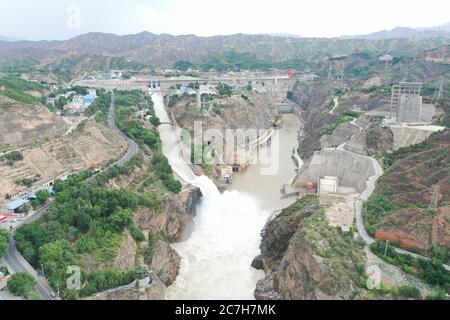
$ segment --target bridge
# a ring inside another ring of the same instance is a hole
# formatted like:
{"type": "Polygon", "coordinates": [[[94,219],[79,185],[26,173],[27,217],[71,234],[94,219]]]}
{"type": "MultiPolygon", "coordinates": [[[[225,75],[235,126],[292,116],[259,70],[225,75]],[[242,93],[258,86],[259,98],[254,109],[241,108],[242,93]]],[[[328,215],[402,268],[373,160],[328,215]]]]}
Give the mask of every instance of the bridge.
{"type": "Polygon", "coordinates": [[[252,82],[262,82],[273,85],[276,88],[280,86],[288,88],[295,83],[295,78],[288,75],[262,75],[258,76],[212,77],[203,77],[199,78],[187,77],[180,77],[164,78],[158,77],[138,78],[126,80],[118,80],[114,79],[106,80],[78,80],[73,84],[76,85],[97,88],[103,88],[109,90],[118,89],[129,90],[133,89],[154,92],[164,91],[177,84],[185,84],[196,83],[200,84],[205,83],[245,84],[252,82]]]}
{"type": "Polygon", "coordinates": [[[175,125],[173,123],[169,122],[160,122],[159,126],[164,125],[169,125],[173,127],[175,127],[175,125]]]}

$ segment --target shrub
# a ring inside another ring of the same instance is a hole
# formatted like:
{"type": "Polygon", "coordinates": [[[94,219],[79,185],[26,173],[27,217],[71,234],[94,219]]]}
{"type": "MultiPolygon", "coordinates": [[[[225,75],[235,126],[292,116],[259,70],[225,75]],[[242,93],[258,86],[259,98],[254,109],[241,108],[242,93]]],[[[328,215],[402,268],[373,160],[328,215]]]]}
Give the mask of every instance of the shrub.
{"type": "Polygon", "coordinates": [[[34,278],[31,274],[27,273],[15,273],[8,279],[7,284],[8,289],[15,295],[18,296],[23,297],[27,297],[29,294],[33,289],[36,283],[35,279],[34,278]]]}
{"type": "Polygon", "coordinates": [[[419,289],[415,287],[411,286],[401,286],[394,290],[394,295],[395,295],[407,298],[417,299],[421,297],[421,293],[419,289]]]}
{"type": "Polygon", "coordinates": [[[145,237],[143,233],[137,228],[133,226],[129,226],[128,229],[131,235],[136,242],[141,242],[145,240],[145,237]]]}
{"type": "Polygon", "coordinates": [[[134,281],[134,276],[133,272],[122,272],[115,269],[107,269],[105,270],[95,271],[85,275],[86,282],[79,295],[86,297],[98,292],[104,291],[110,289],[129,284],[134,281]]]}
{"type": "Polygon", "coordinates": [[[4,256],[6,254],[9,242],[9,232],[5,230],[0,230],[0,258],[4,256]]]}

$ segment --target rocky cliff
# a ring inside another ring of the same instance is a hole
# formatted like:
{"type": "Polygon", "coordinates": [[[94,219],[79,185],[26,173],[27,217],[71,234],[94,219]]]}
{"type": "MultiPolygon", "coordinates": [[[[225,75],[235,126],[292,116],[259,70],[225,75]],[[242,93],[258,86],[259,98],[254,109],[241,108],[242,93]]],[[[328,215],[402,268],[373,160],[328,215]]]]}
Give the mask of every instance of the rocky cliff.
{"type": "Polygon", "coordinates": [[[329,299],[353,299],[361,297],[364,290],[357,285],[364,281],[364,244],[349,234],[344,234],[338,229],[330,227],[325,217],[318,198],[314,196],[306,196],[290,207],[286,209],[278,216],[268,224],[265,230],[261,247],[261,255],[255,259],[254,266],[264,268],[266,272],[266,277],[258,282],[254,297],[261,300],[270,299],[318,300],[329,299]]]}

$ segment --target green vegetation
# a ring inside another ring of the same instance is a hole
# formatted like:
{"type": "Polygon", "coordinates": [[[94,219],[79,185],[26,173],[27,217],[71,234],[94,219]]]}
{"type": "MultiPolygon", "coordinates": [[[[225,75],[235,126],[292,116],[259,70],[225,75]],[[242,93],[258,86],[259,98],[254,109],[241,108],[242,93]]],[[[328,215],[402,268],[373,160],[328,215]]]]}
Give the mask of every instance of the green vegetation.
{"type": "Polygon", "coordinates": [[[26,59],[20,60],[12,60],[5,62],[3,62],[1,68],[0,66],[0,71],[3,72],[11,74],[17,74],[17,75],[33,71],[35,68],[39,63],[39,62],[33,59],[27,58],[26,59]]]}
{"type": "Polygon", "coordinates": [[[10,236],[9,232],[5,230],[1,229],[0,232],[0,258],[4,256],[6,254],[9,242],[10,236]]]}
{"type": "Polygon", "coordinates": [[[434,293],[425,297],[426,300],[450,300],[448,296],[444,290],[438,288],[434,293]]]}
{"type": "MultiPolygon", "coordinates": [[[[361,116],[362,113],[350,110],[345,110],[342,114],[338,116],[335,122],[326,126],[320,130],[320,134],[323,135],[331,135],[334,131],[336,129],[342,124],[349,122],[361,116]]],[[[330,100],[327,106],[329,110],[332,110],[334,106],[334,100],[330,100]]]]}
{"type": "Polygon", "coordinates": [[[27,81],[22,79],[18,77],[6,77],[4,78],[0,78],[0,94],[1,94],[13,100],[26,104],[31,104],[36,103],[40,100],[27,92],[32,91],[42,92],[45,88],[40,83],[27,81]]]}
{"type": "Polygon", "coordinates": [[[370,93],[377,94],[390,94],[392,89],[392,84],[387,84],[383,85],[377,86],[372,86],[368,88],[364,88],[360,89],[360,91],[367,94],[372,94],[370,93]]]}
{"type": "Polygon", "coordinates": [[[147,268],[148,267],[138,267],[133,271],[133,275],[134,279],[138,280],[142,280],[149,276],[149,272],[147,268]]]}
{"type": "Polygon", "coordinates": [[[129,137],[142,146],[144,145],[148,147],[152,150],[156,150],[160,148],[161,143],[160,142],[158,132],[144,128],[142,122],[134,117],[135,112],[146,107],[147,105],[141,105],[142,99],[142,93],[138,91],[117,91],[115,100],[116,102],[116,122],[121,131],[125,133],[129,137]]]}
{"type": "Polygon", "coordinates": [[[169,107],[171,108],[175,106],[178,101],[179,101],[181,97],[175,94],[176,95],[171,95],[169,98],[168,108],[169,107]]]}
{"type": "Polygon", "coordinates": [[[187,71],[188,69],[192,69],[196,67],[194,64],[188,61],[180,60],[181,61],[177,61],[174,65],[173,68],[177,70],[183,71],[187,71]]]}
{"type": "Polygon", "coordinates": [[[34,208],[41,206],[47,202],[47,201],[51,196],[50,192],[46,189],[44,189],[36,192],[36,199],[32,201],[32,204],[34,208]]]}
{"type": "Polygon", "coordinates": [[[88,71],[98,71],[121,70],[127,70],[136,71],[151,67],[148,65],[134,61],[130,61],[123,57],[110,57],[92,54],[93,55],[85,54],[87,55],[71,56],[63,59],[57,63],[47,65],[40,71],[44,73],[52,73],[58,76],[64,80],[69,81],[75,77],[75,71],[81,70],[88,71]]]}
{"type": "Polygon", "coordinates": [[[31,296],[35,286],[36,282],[32,275],[28,273],[15,273],[8,279],[7,284],[8,289],[16,296],[23,297],[27,299],[31,296]]]}
{"type": "Polygon", "coordinates": [[[220,96],[223,97],[231,97],[232,93],[232,88],[230,85],[222,83],[219,83],[216,87],[216,88],[218,91],[220,96]]]}
{"type": "Polygon", "coordinates": [[[130,173],[137,167],[141,167],[143,163],[143,158],[141,154],[137,154],[139,155],[134,156],[123,166],[118,166],[116,165],[108,168],[99,174],[92,178],[91,185],[95,185],[100,187],[103,186],[110,180],[121,175],[126,175],[130,173]]]}
{"type": "MultiPolygon", "coordinates": [[[[68,265],[98,265],[112,261],[116,256],[123,239],[123,232],[128,229],[133,238],[138,242],[146,240],[142,232],[133,225],[133,213],[142,205],[158,212],[161,208],[161,196],[154,192],[146,193],[143,188],[148,184],[146,180],[136,192],[126,189],[109,190],[104,187],[106,182],[118,176],[131,173],[135,168],[144,166],[144,154],[140,153],[132,158],[124,167],[114,166],[85,182],[93,173],[85,172],[70,176],[66,181],[56,181],[54,185],[55,199],[46,213],[37,221],[20,227],[16,234],[17,247],[26,259],[36,268],[41,267],[52,288],[59,288],[64,298],[84,297],[103,290],[130,283],[133,279],[133,273],[107,269],[93,271],[82,269],[82,290],[67,290],[66,281],[70,275],[66,273],[68,265]]],[[[151,178],[159,178],[164,186],[171,192],[180,192],[181,184],[174,179],[172,170],[166,158],[161,154],[161,143],[157,132],[143,127],[142,122],[135,118],[135,111],[152,106],[152,102],[138,91],[117,91],[116,96],[117,125],[129,136],[141,145],[143,152],[151,157],[151,178]]],[[[100,103],[89,110],[91,114],[105,113],[109,109],[110,97],[108,93],[101,92],[100,103]]],[[[44,203],[50,194],[37,194],[36,203],[44,203]]]]}
{"type": "Polygon", "coordinates": [[[429,147],[428,141],[426,140],[422,142],[422,143],[409,146],[410,147],[402,148],[393,152],[383,154],[383,165],[384,169],[388,169],[390,167],[397,161],[405,158],[413,154],[421,152],[425,150],[429,147]]]}
{"type": "Polygon", "coordinates": [[[363,113],[351,110],[346,110],[342,113],[342,117],[343,116],[354,118],[359,118],[362,114],[363,113]]]}
{"type": "Polygon", "coordinates": [[[224,71],[257,70],[283,69],[285,70],[292,69],[299,70],[311,65],[311,63],[301,59],[293,58],[278,62],[267,59],[261,59],[256,56],[256,54],[245,52],[228,51],[228,52],[212,54],[206,57],[205,62],[201,65],[201,69],[205,71],[213,69],[220,71],[224,71]]]}
{"type": "Polygon", "coordinates": [[[107,290],[111,288],[115,288],[120,286],[127,285],[134,281],[134,272],[122,272],[118,270],[114,269],[106,269],[98,271],[91,272],[87,272],[83,274],[83,280],[87,283],[80,292],[80,296],[85,297],[90,296],[95,293],[107,290]]]}
{"type": "Polygon", "coordinates": [[[56,102],[55,100],[55,106],[61,109],[62,108],[69,103],[69,99],[63,96],[61,96],[61,98],[60,96],[56,102]]]}
{"type": "Polygon", "coordinates": [[[9,98],[16,101],[26,104],[32,104],[38,102],[37,98],[27,93],[12,89],[7,89],[3,91],[0,91],[0,93],[9,98]]]}
{"type": "Polygon", "coordinates": [[[19,151],[12,151],[0,157],[0,161],[5,162],[6,162],[7,165],[12,166],[16,163],[15,162],[21,161],[23,160],[23,156],[21,152],[19,151]]]}
{"type": "Polygon", "coordinates": [[[421,293],[419,289],[415,287],[411,286],[401,286],[391,291],[394,296],[397,296],[405,298],[417,299],[421,298],[421,293]]]}
{"type": "Polygon", "coordinates": [[[367,231],[370,235],[374,236],[376,231],[376,225],[386,216],[390,213],[394,211],[399,210],[401,207],[393,203],[387,196],[374,193],[363,206],[363,216],[367,231]]]}
{"type": "Polygon", "coordinates": [[[148,146],[151,149],[158,149],[160,143],[159,138],[156,132],[151,131],[143,127],[142,122],[134,120],[118,122],[118,127],[129,137],[139,144],[148,146]]]}
{"type": "Polygon", "coordinates": [[[29,188],[30,187],[37,181],[37,179],[31,178],[23,178],[25,179],[18,180],[15,182],[16,184],[24,186],[29,188]]]}
{"type": "MultiPolygon", "coordinates": [[[[158,132],[144,128],[142,122],[134,118],[134,112],[151,104],[147,99],[145,105],[141,105],[143,97],[141,92],[137,91],[116,91],[116,105],[117,106],[116,115],[117,126],[129,137],[142,146],[146,146],[153,152],[152,161],[151,163],[154,170],[158,175],[165,187],[170,191],[176,193],[180,192],[182,186],[175,178],[172,170],[167,159],[161,152],[161,143],[158,132]],[[134,108],[131,106],[138,106],[134,108]]],[[[154,115],[153,109],[150,113],[154,115]]]]}
{"type": "Polygon", "coordinates": [[[151,265],[153,257],[155,246],[158,241],[159,241],[160,237],[159,235],[151,235],[150,233],[148,243],[143,249],[144,255],[144,260],[147,265],[151,265]]]}
{"type": "MultiPolygon", "coordinates": [[[[58,287],[64,292],[67,278],[66,270],[68,266],[86,260],[96,263],[101,263],[109,261],[114,258],[121,243],[122,233],[132,222],[132,212],[136,210],[139,204],[139,198],[129,190],[122,189],[110,191],[103,188],[90,186],[83,182],[87,174],[72,175],[67,181],[57,181],[54,187],[56,194],[55,201],[43,217],[37,221],[19,228],[16,235],[17,247],[28,261],[36,268],[43,266],[47,279],[54,288],[58,287]]],[[[94,274],[85,280],[85,286],[89,285],[90,279],[96,279],[94,274]]],[[[93,290],[90,286],[89,293],[93,290]]],[[[91,286],[97,287],[97,284],[91,286]]]]}
{"type": "Polygon", "coordinates": [[[334,290],[337,288],[347,287],[350,282],[354,282],[358,287],[365,288],[367,281],[364,265],[365,254],[364,251],[364,243],[360,238],[355,238],[352,231],[347,233],[342,232],[340,228],[330,226],[325,216],[323,207],[321,207],[316,196],[306,196],[287,209],[283,210],[282,217],[287,217],[300,211],[312,213],[303,220],[298,230],[296,235],[305,240],[312,249],[315,254],[323,258],[324,263],[329,267],[329,278],[326,283],[321,283],[321,288],[331,295],[335,294],[334,290]]]}
{"type": "Polygon", "coordinates": [[[5,266],[0,266],[0,272],[4,274],[4,275],[8,275],[10,274],[8,268],[5,266]]]}
{"type": "Polygon", "coordinates": [[[331,111],[331,109],[332,111],[335,105],[335,103],[334,99],[330,98],[327,104],[327,109],[331,111]]]}
{"type": "Polygon", "coordinates": [[[370,246],[371,251],[388,263],[398,266],[405,272],[412,274],[420,278],[430,285],[444,289],[449,293],[450,291],[450,273],[443,266],[443,261],[437,260],[427,260],[414,258],[411,256],[397,253],[391,245],[383,241],[377,241],[370,246]]]}
{"type": "Polygon", "coordinates": [[[4,87],[8,89],[11,89],[19,91],[38,91],[40,92],[44,90],[44,86],[37,82],[35,82],[27,81],[17,77],[6,77],[4,78],[0,78],[0,87],[4,87]]]}
{"type": "Polygon", "coordinates": [[[111,103],[111,93],[101,89],[97,91],[97,97],[93,103],[85,110],[85,114],[88,118],[95,115],[95,120],[100,123],[104,124],[108,124],[108,118],[109,110],[111,103]]]}
{"type": "Polygon", "coordinates": [[[145,240],[145,237],[141,230],[133,226],[129,226],[128,229],[131,235],[136,242],[141,242],[145,240]]]}
{"type": "Polygon", "coordinates": [[[331,135],[334,131],[336,129],[342,124],[349,122],[351,122],[354,118],[355,117],[345,115],[341,115],[339,116],[338,116],[335,122],[325,127],[320,130],[321,135],[331,135]]]}
{"type": "Polygon", "coordinates": [[[158,174],[164,185],[168,190],[174,193],[179,193],[182,187],[181,183],[174,178],[173,171],[166,157],[162,153],[158,153],[153,156],[152,162],[153,168],[157,174],[158,174]]]}

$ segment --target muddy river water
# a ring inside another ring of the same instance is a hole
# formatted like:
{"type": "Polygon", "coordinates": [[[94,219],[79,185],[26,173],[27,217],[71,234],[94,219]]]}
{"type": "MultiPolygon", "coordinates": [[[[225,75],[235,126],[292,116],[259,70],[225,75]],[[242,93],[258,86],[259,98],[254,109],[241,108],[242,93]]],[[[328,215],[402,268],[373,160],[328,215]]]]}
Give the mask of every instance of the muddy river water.
{"type": "MultiPolygon", "coordinates": [[[[212,181],[205,176],[196,177],[188,165],[181,160],[179,147],[171,126],[160,126],[159,130],[163,146],[163,150],[175,172],[184,180],[200,188],[204,196],[196,212],[195,224],[191,236],[185,241],[172,245],[182,258],[179,274],[175,282],[167,291],[167,299],[186,299],[190,300],[205,299],[254,299],[254,291],[257,281],[263,277],[264,273],[251,268],[251,261],[258,255],[262,229],[274,211],[287,207],[294,202],[295,198],[282,199],[281,188],[295,173],[296,168],[291,156],[297,141],[300,122],[296,115],[283,115],[282,128],[275,131],[271,145],[262,148],[259,152],[265,152],[264,148],[271,148],[271,157],[276,163],[270,166],[276,170],[264,170],[268,164],[257,163],[250,166],[245,172],[236,174],[230,187],[224,193],[220,193],[212,181]]],[[[170,122],[163,103],[163,97],[159,94],[154,94],[155,112],[162,122],[170,122]]]]}

